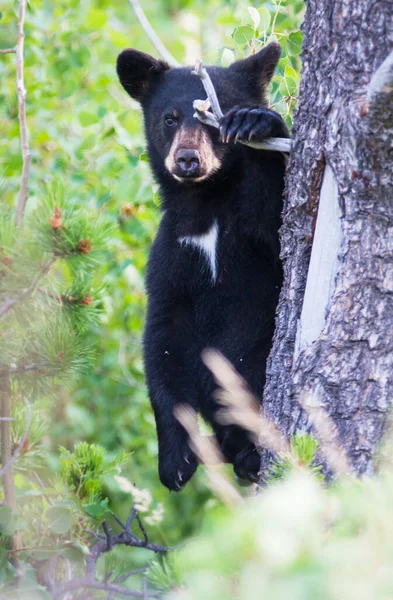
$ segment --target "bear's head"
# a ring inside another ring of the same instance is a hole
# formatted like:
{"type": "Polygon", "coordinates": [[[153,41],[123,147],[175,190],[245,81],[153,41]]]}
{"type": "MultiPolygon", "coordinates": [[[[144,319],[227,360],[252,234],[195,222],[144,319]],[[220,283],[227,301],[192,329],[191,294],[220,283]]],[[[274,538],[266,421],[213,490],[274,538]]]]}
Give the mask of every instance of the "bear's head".
{"type": "MultiPolygon", "coordinates": [[[[130,96],[139,102],[143,109],[145,129],[149,156],[152,168],[159,181],[175,180],[182,184],[196,184],[223,175],[235,164],[237,148],[234,144],[221,144],[218,129],[201,123],[194,115],[193,100],[206,98],[206,93],[199,77],[192,73],[193,67],[172,68],[165,62],[133,49],[126,49],[119,56],[117,62],[117,72],[121,83],[130,96]]],[[[207,67],[218,97],[223,113],[236,106],[247,105],[266,105],[265,93],[281,53],[280,44],[273,42],[254,55],[234,63],[227,67],[207,67]]]]}

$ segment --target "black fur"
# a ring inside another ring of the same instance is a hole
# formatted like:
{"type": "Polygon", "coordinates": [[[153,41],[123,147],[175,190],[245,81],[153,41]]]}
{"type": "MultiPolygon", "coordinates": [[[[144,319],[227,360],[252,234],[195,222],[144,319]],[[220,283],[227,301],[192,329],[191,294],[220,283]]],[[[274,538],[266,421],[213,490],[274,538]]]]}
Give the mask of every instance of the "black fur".
{"type": "Polygon", "coordinates": [[[259,456],[246,433],[237,426],[220,426],[215,419],[216,403],[213,396],[217,386],[201,360],[201,352],[208,347],[220,350],[242,375],[258,398],[262,397],[265,380],[265,366],[273,335],[275,311],[282,280],[278,234],[281,218],[284,171],[284,158],[280,153],[255,150],[238,143],[223,144],[220,138],[258,140],[272,136],[289,137],[286,127],[280,116],[267,108],[264,93],[279,56],[278,44],[271,44],[260,53],[226,68],[208,67],[224,114],[220,131],[202,124],[193,117],[193,100],[207,97],[201,82],[192,72],[192,68],[169,69],[165,64],[134,50],[125,50],[118,58],[119,78],[127,91],[142,104],[150,164],[161,190],[163,214],[159,229],[150,254],[147,277],[148,309],[144,337],[144,351],[146,378],[155,415],[159,445],[159,473],[162,483],[172,490],[178,490],[191,478],[197,467],[197,461],[188,444],[188,436],[172,414],[177,403],[189,404],[212,425],[223,453],[241,479],[257,480],[259,456]],[[208,142],[221,163],[221,167],[202,182],[177,181],[164,164],[176,132],[181,126],[189,133],[191,149],[194,132],[201,127],[208,132],[208,142]],[[204,235],[215,222],[219,229],[217,251],[217,279],[213,282],[207,259],[199,249],[189,244],[180,244],[179,237],[204,235]],[[176,125],[167,126],[164,119],[167,114],[175,115],[176,125]]]}

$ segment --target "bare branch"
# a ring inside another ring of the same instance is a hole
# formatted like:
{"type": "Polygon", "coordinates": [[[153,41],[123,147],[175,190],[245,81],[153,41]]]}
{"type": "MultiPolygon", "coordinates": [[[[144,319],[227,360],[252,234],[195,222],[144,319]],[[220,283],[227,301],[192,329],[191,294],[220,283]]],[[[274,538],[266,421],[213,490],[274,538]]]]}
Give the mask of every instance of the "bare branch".
{"type": "MultiPolygon", "coordinates": [[[[197,60],[193,73],[200,78],[204,86],[208,99],[207,101],[199,100],[194,101],[193,106],[195,110],[194,117],[199,119],[203,123],[219,129],[219,122],[223,115],[213,84],[210,77],[201,60],[197,60]],[[209,112],[210,106],[213,112],[209,112]]],[[[252,142],[239,140],[239,142],[245,145],[256,149],[276,151],[289,153],[291,148],[291,140],[286,138],[269,138],[262,142],[252,142]]]]}
{"type": "Polygon", "coordinates": [[[4,475],[11,467],[19,457],[26,442],[28,435],[32,417],[32,411],[30,403],[25,399],[25,404],[27,409],[27,413],[25,426],[23,434],[21,439],[11,458],[4,464],[0,470],[0,477],[3,477],[4,475]]]}
{"type": "Polygon", "coordinates": [[[203,84],[212,109],[213,113],[217,120],[219,120],[223,117],[223,113],[220,106],[213,84],[210,77],[208,73],[204,67],[202,61],[198,59],[195,65],[195,69],[192,73],[198,76],[201,80],[203,84]]]}
{"type": "Polygon", "coordinates": [[[36,371],[38,371],[42,369],[45,369],[47,365],[43,364],[43,365],[32,364],[30,365],[23,365],[15,367],[13,367],[7,370],[1,370],[0,373],[0,377],[4,376],[5,375],[10,375],[29,372],[36,371]]]}
{"type": "Polygon", "coordinates": [[[3,55],[7,54],[16,53],[16,48],[14,47],[15,48],[1,49],[0,50],[0,54],[3,55]]]}
{"type": "Polygon", "coordinates": [[[130,576],[145,573],[147,568],[130,571],[118,578],[116,582],[111,583],[107,581],[98,581],[95,577],[95,572],[97,561],[101,555],[111,551],[117,545],[124,545],[132,547],[145,548],[154,552],[167,552],[172,549],[170,548],[149,543],[146,531],[138,515],[133,505],[129,516],[125,525],[113,512],[112,515],[123,531],[117,535],[113,535],[105,521],[103,522],[104,536],[92,532],[88,532],[99,540],[91,549],[86,564],[85,577],[67,581],[60,584],[54,581],[54,574],[53,569],[49,568],[45,578],[47,588],[55,599],[61,600],[66,593],[81,589],[99,589],[107,592],[110,599],[115,593],[130,597],[139,598],[159,598],[161,595],[154,593],[152,594],[148,593],[145,584],[142,592],[131,590],[120,585],[130,576]],[[143,535],[143,540],[134,535],[131,529],[134,519],[136,519],[143,535]]]}
{"type": "Polygon", "coordinates": [[[158,52],[170,65],[175,66],[180,66],[180,64],[171,54],[166,48],[152,27],[143,10],[140,5],[139,0],[129,0],[130,3],[142,27],[152,43],[155,47],[158,52]]]}
{"type": "Polygon", "coordinates": [[[146,600],[147,600],[149,596],[148,597],[147,582],[147,576],[143,577],[143,590],[142,588],[143,594],[143,599],[146,600]]]}
{"type": "Polygon", "coordinates": [[[28,131],[26,119],[26,108],[25,104],[26,92],[24,84],[24,23],[26,11],[27,0],[19,0],[18,38],[16,48],[17,85],[18,99],[18,113],[20,128],[20,134],[23,163],[21,185],[17,204],[16,219],[17,225],[21,225],[24,215],[26,205],[28,198],[28,184],[31,160],[31,156],[28,139],[28,131]]]}
{"type": "Polygon", "coordinates": [[[136,513],[135,516],[142,534],[144,538],[145,545],[147,545],[149,542],[147,533],[145,528],[138,513],[136,513]]]}
{"type": "Polygon", "coordinates": [[[138,574],[147,573],[145,572],[149,569],[146,567],[143,568],[132,570],[126,573],[120,577],[117,581],[118,584],[122,583],[131,576],[138,574]]]}

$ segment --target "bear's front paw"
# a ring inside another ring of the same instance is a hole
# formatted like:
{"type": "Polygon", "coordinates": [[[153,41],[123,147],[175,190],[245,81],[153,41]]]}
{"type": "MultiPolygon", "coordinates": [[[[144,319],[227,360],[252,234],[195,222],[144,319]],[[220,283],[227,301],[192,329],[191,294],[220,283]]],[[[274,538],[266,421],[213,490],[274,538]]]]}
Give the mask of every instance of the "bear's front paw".
{"type": "Polygon", "coordinates": [[[164,449],[160,449],[159,464],[159,476],[161,481],[169,490],[178,491],[189,481],[197,469],[198,463],[186,440],[183,440],[177,447],[173,448],[169,451],[165,451],[164,449]]]}
{"type": "Polygon", "coordinates": [[[220,133],[222,142],[227,143],[232,142],[236,143],[238,140],[247,141],[261,141],[269,137],[281,136],[286,137],[288,136],[285,124],[277,113],[268,109],[260,107],[235,107],[228,111],[220,120],[220,133]]]}
{"type": "Polygon", "coordinates": [[[245,485],[245,481],[257,483],[259,478],[258,474],[260,469],[260,456],[255,446],[250,446],[237,454],[233,464],[235,474],[241,485],[245,485]]]}

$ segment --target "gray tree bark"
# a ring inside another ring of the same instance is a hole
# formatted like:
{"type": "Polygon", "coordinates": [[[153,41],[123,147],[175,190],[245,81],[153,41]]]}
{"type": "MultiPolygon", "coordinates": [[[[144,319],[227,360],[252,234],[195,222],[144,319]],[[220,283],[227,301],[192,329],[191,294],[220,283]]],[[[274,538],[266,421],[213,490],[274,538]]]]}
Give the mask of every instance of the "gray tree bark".
{"type": "MultiPolygon", "coordinates": [[[[375,467],[375,458],[393,398],[393,53],[393,0],[308,0],[304,25],[303,66],[299,105],[294,121],[293,148],[288,167],[287,192],[281,236],[285,279],[278,308],[275,337],[269,361],[263,408],[287,435],[307,426],[307,419],[298,399],[309,394],[324,407],[333,419],[354,470],[360,474],[372,474],[375,467]]],[[[267,469],[270,453],[262,451],[262,473],[267,469]]]]}

